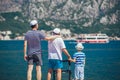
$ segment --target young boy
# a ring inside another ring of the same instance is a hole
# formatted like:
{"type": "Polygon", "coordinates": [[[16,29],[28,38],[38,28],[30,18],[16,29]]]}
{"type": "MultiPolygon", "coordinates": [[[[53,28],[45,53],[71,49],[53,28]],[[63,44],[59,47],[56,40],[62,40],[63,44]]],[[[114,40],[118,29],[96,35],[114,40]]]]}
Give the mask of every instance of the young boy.
{"type": "Polygon", "coordinates": [[[84,80],[84,73],[85,59],[85,53],[84,53],[80,51],[84,49],[84,46],[80,43],[78,43],[75,47],[77,51],[75,54],[74,52],[73,59],[70,61],[75,62],[75,66],[74,73],[75,80],[84,80]]]}

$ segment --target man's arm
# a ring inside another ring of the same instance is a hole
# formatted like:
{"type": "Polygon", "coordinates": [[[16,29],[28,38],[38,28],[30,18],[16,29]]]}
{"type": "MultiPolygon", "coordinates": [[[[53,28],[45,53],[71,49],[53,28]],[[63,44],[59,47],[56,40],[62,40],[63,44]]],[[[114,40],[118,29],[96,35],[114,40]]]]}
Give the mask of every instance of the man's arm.
{"type": "Polygon", "coordinates": [[[68,60],[71,60],[71,57],[66,48],[63,48],[62,50],[67,57],[68,57],[68,60]]]}
{"type": "Polygon", "coordinates": [[[58,38],[62,37],[59,35],[55,35],[53,36],[45,37],[45,40],[53,40],[57,38],[58,38]]]}
{"type": "Polygon", "coordinates": [[[76,62],[76,59],[71,59],[70,61],[72,62],[76,62]]]}
{"type": "Polygon", "coordinates": [[[27,56],[27,40],[25,40],[24,43],[24,59],[26,62],[27,58],[26,60],[27,56]]]}

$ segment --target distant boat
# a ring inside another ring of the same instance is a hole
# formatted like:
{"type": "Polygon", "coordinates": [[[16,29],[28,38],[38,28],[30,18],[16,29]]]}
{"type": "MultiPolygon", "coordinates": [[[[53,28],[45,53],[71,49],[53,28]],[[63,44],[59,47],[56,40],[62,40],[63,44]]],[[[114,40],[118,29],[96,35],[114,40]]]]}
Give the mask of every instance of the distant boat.
{"type": "Polygon", "coordinates": [[[108,43],[109,42],[109,38],[106,34],[102,34],[101,33],[97,34],[81,34],[76,40],[77,42],[86,43],[108,43]]]}

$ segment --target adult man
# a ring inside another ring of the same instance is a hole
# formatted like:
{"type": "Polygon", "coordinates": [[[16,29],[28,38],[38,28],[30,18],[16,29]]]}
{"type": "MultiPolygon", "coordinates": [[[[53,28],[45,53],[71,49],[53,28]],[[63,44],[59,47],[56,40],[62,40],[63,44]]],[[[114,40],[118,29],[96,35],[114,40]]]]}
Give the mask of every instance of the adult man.
{"type": "Polygon", "coordinates": [[[37,30],[38,28],[38,22],[36,20],[32,20],[30,23],[30,25],[32,29],[33,30],[28,31],[25,35],[24,44],[24,60],[27,60],[28,62],[27,78],[27,80],[31,80],[32,79],[32,75],[33,65],[35,62],[36,66],[36,76],[37,80],[41,80],[41,67],[42,63],[41,54],[41,45],[40,41],[43,39],[50,40],[51,39],[55,39],[56,36],[46,37],[45,36],[42,32],[37,30]]]}
{"type": "MultiPolygon", "coordinates": [[[[67,50],[66,51],[66,47],[62,38],[57,38],[52,41],[49,41],[48,44],[48,54],[49,64],[49,68],[47,78],[47,80],[50,80],[51,78],[52,71],[55,70],[57,71],[57,80],[61,80],[61,69],[63,65],[62,64],[62,51],[65,53],[69,60],[71,59],[71,58],[67,50]]],[[[53,31],[53,35],[60,35],[60,29],[59,28],[55,28],[53,31]]]]}

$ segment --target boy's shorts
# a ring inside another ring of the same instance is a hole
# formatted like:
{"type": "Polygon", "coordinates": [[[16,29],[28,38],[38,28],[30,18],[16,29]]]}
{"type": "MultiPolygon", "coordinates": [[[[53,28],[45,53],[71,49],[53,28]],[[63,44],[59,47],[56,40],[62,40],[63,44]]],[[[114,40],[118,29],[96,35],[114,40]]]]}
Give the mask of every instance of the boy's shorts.
{"type": "Polygon", "coordinates": [[[48,65],[49,63],[49,69],[60,69],[64,66],[63,65],[61,60],[53,59],[49,59],[48,65]]]}
{"type": "Polygon", "coordinates": [[[74,74],[75,80],[81,79],[79,80],[84,80],[84,66],[75,66],[74,74]]]}
{"type": "Polygon", "coordinates": [[[42,64],[41,54],[31,54],[33,55],[28,55],[27,59],[28,61],[28,65],[33,65],[34,63],[38,66],[41,66],[42,64]]]}

